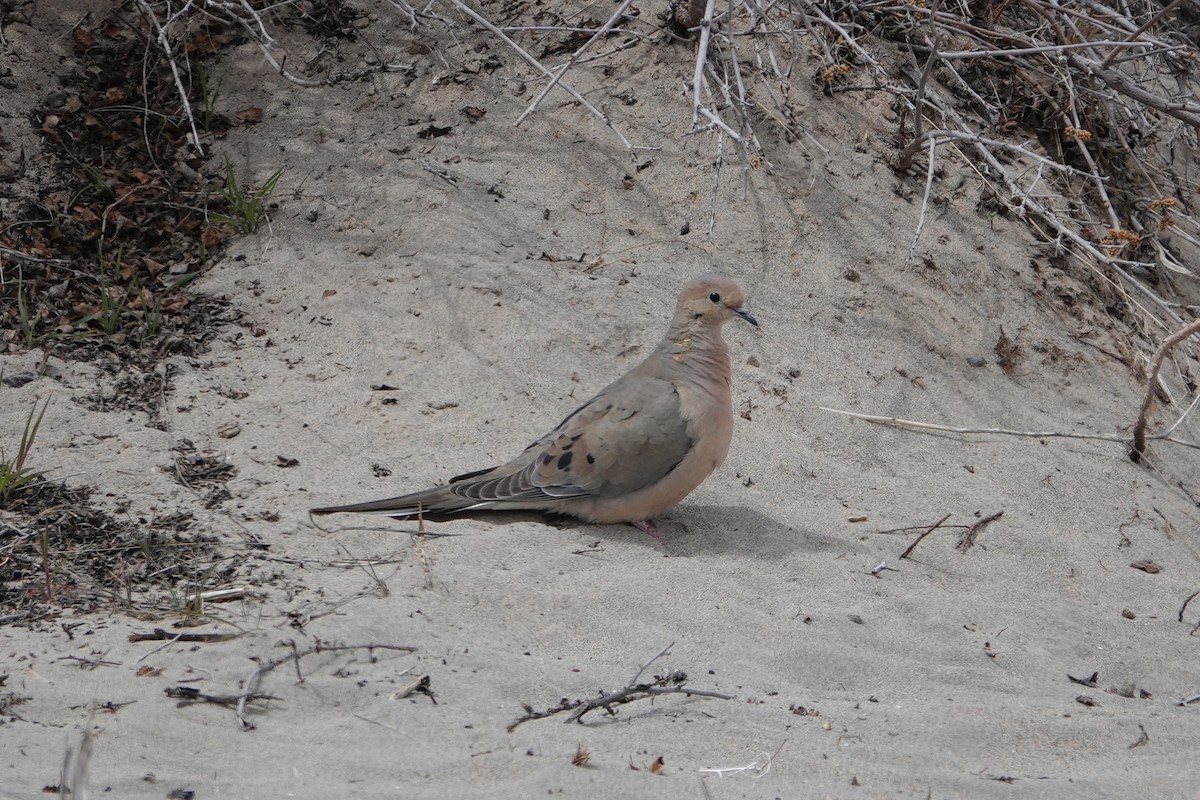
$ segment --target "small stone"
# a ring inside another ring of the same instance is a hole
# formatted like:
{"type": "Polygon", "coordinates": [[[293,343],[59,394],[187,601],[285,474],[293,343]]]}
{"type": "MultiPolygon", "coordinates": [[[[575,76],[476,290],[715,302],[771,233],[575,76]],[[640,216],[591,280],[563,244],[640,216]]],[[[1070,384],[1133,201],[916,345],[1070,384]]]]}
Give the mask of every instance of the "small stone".
{"type": "Polygon", "coordinates": [[[1126,618],[1131,620],[1136,618],[1136,613],[1126,607],[1121,613],[1122,617],[1126,618]]]}
{"type": "Polygon", "coordinates": [[[975,355],[977,356],[970,356],[966,359],[968,364],[973,367],[985,367],[987,362],[985,358],[975,355]]]}
{"type": "Polygon", "coordinates": [[[235,421],[229,421],[218,426],[216,433],[220,438],[231,439],[239,435],[241,431],[240,425],[235,421]]]}
{"type": "Polygon", "coordinates": [[[3,384],[12,388],[17,388],[33,381],[36,377],[35,373],[31,371],[24,371],[3,377],[3,384]]]}

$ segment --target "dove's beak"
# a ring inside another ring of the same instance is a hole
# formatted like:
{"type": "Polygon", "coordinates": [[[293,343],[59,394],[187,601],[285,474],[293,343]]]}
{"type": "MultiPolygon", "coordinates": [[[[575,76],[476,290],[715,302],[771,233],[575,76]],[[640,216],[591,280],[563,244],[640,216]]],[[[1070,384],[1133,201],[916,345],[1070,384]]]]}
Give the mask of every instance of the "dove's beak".
{"type": "Polygon", "coordinates": [[[742,308],[731,308],[730,310],[743,319],[753,325],[757,327],[759,324],[755,318],[747,311],[742,308]]]}

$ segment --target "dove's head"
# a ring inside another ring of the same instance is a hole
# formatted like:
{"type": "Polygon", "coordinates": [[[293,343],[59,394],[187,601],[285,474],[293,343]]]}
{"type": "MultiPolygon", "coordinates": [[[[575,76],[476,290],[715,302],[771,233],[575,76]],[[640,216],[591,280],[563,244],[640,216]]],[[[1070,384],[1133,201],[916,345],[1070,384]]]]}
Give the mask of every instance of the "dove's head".
{"type": "Polygon", "coordinates": [[[681,292],[678,302],[676,314],[676,320],[686,319],[690,325],[700,324],[718,328],[726,321],[737,316],[753,325],[759,325],[753,316],[743,308],[745,297],[741,288],[733,280],[715,275],[701,275],[687,284],[681,292]]]}

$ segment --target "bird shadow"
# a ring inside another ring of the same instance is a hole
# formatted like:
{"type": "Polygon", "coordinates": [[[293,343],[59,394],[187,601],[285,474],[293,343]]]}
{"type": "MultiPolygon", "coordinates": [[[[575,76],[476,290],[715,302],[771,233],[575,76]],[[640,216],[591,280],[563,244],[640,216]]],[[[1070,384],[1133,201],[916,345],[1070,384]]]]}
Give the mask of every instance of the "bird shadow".
{"type": "Polygon", "coordinates": [[[779,558],[795,553],[840,552],[845,549],[845,542],[837,537],[825,534],[814,529],[790,525],[759,510],[743,506],[719,506],[683,505],[658,520],[658,528],[666,543],[670,555],[685,557],[706,554],[723,554],[736,553],[743,556],[779,558]]]}
{"type": "Polygon", "coordinates": [[[778,558],[797,552],[843,552],[846,543],[837,537],[825,535],[810,529],[796,528],[759,511],[743,506],[716,506],[682,505],[654,520],[662,542],[658,542],[633,526],[626,524],[591,524],[564,518],[550,521],[559,529],[571,531],[582,537],[614,542],[626,542],[662,552],[664,556],[685,557],[707,554],[736,553],[745,556],[778,558]]]}
{"type": "MultiPolygon", "coordinates": [[[[570,517],[544,514],[534,511],[491,512],[457,517],[485,522],[498,531],[516,523],[537,523],[596,542],[626,543],[661,552],[665,556],[685,557],[706,554],[736,553],[743,556],[779,558],[794,553],[842,552],[847,544],[842,539],[813,530],[789,525],[758,510],[742,506],[682,505],[654,520],[662,542],[657,541],[631,524],[591,524],[570,517]]],[[[466,535],[452,530],[453,516],[429,524],[425,532],[430,537],[466,535]]],[[[374,519],[372,526],[355,525],[323,530],[329,534],[342,530],[362,530],[396,533],[395,529],[374,519]]],[[[405,533],[416,534],[416,522],[404,519],[405,533]]]]}

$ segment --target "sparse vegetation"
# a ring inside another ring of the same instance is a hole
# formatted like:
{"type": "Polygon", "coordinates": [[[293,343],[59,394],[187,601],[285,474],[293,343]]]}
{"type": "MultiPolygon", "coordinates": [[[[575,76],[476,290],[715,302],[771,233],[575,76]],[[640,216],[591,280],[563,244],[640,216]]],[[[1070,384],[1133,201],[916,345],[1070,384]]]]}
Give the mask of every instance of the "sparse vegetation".
{"type": "Polygon", "coordinates": [[[15,456],[10,459],[0,451],[0,508],[7,508],[13,493],[40,479],[44,473],[33,469],[26,465],[49,402],[48,398],[42,405],[39,412],[36,402],[26,420],[15,456]]]}
{"type": "Polygon", "coordinates": [[[224,182],[217,192],[223,201],[224,213],[210,215],[210,219],[219,224],[227,225],[238,233],[247,234],[256,232],[263,223],[269,222],[268,211],[270,201],[283,170],[278,168],[258,189],[249,188],[241,183],[231,163],[227,159],[225,163],[224,182]]]}
{"type": "MultiPolygon", "coordinates": [[[[1199,48],[1189,34],[1196,13],[1178,1],[1166,7],[1092,4],[1071,11],[1044,0],[964,6],[872,0],[836,4],[798,0],[764,6],[746,0],[724,7],[710,1],[672,2],[663,15],[638,14],[624,1],[605,19],[593,18],[589,7],[554,9],[557,25],[515,11],[500,22],[459,0],[418,7],[393,0],[394,19],[427,39],[475,25],[518,57],[534,91],[518,125],[537,112],[547,95],[562,93],[609,128],[626,148],[635,146],[630,122],[574,86],[575,78],[591,90],[613,84],[623,51],[666,43],[681,66],[689,65],[685,89],[691,132],[713,135],[717,168],[733,152],[747,174],[772,170],[773,152],[788,142],[815,155],[825,148],[805,124],[804,99],[815,89],[831,102],[863,96],[886,98],[896,121],[893,168],[922,193],[910,249],[915,257],[929,206],[937,200],[943,168],[961,168],[978,190],[980,211],[1020,217],[1047,242],[1055,259],[1070,258],[1098,295],[1133,330],[1167,331],[1184,322],[1176,307],[1197,301],[1190,264],[1200,257],[1200,223],[1192,208],[1191,154],[1200,146],[1200,105],[1190,100],[1199,48]]],[[[323,30],[328,40],[354,40],[355,9],[338,5],[285,2],[271,5],[197,6],[190,12],[196,20],[234,30],[254,42],[280,75],[305,87],[361,77],[372,70],[335,73],[326,65],[297,74],[274,31],[298,22],[309,31],[323,30]]],[[[227,208],[209,215],[239,232],[254,231],[265,219],[265,207],[279,172],[257,190],[245,190],[227,162],[221,196],[227,208]]],[[[179,61],[185,49],[161,40],[187,35],[181,19],[160,2],[138,0],[137,7],[159,36],[163,56],[179,61]]],[[[206,73],[199,71],[201,117],[208,126],[217,93],[206,73]]],[[[409,70],[374,52],[374,71],[409,70]]],[[[189,94],[180,91],[180,106],[191,116],[189,94]]],[[[719,206],[713,202],[709,231],[714,229],[719,206]]]]}

